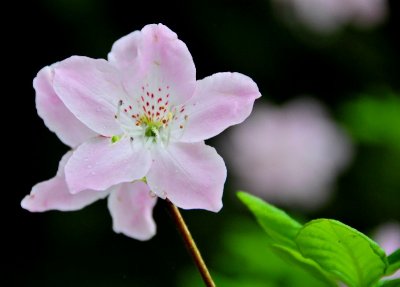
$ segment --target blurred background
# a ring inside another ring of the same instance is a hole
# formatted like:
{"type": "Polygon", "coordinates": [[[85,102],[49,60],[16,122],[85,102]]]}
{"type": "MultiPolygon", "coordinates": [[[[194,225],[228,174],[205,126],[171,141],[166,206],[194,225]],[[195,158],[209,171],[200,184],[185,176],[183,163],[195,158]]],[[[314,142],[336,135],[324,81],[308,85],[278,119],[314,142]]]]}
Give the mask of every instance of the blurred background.
{"type": "Polygon", "coordinates": [[[228,167],[228,178],[224,194],[224,207],[219,214],[195,210],[182,212],[219,286],[325,286],[320,282],[276,257],[266,248],[264,235],[249,213],[238,201],[235,194],[239,189],[253,193],[277,205],[303,221],[319,217],[338,219],[369,235],[391,250],[400,245],[400,82],[399,0],[260,0],[140,1],[82,0],[40,0],[22,4],[12,16],[13,52],[18,53],[18,88],[20,115],[27,121],[28,135],[22,135],[28,148],[19,151],[17,159],[22,164],[23,176],[13,187],[16,227],[13,236],[13,257],[10,264],[13,286],[117,286],[203,286],[163,203],[159,201],[154,211],[158,232],[151,241],[141,242],[113,233],[105,199],[80,211],[65,213],[60,212],[30,213],[20,208],[20,202],[35,183],[54,177],[60,159],[67,149],[45,126],[36,113],[32,80],[41,68],[74,55],[83,55],[94,58],[105,58],[115,40],[150,23],[163,23],[173,30],[187,45],[194,59],[198,79],[222,71],[236,71],[250,76],[258,85],[263,97],[256,102],[254,113],[244,124],[229,129],[209,142],[224,156],[228,167]]]}

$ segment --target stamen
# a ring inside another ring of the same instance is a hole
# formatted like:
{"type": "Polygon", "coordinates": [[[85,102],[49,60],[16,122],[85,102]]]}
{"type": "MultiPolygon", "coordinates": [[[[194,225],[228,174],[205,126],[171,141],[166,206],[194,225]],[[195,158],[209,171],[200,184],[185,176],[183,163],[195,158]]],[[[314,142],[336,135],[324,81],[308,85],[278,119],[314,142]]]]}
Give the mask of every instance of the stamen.
{"type": "Polygon", "coordinates": [[[123,131],[123,135],[112,137],[115,142],[123,138],[130,139],[131,142],[138,141],[144,144],[145,148],[155,144],[163,146],[169,143],[171,136],[177,135],[171,129],[177,129],[181,131],[185,128],[185,123],[183,119],[187,120],[185,113],[185,106],[181,106],[177,107],[170,104],[169,99],[170,93],[170,87],[166,85],[162,85],[153,87],[146,82],[139,91],[139,95],[131,101],[127,100],[119,100],[115,117],[123,131]]]}
{"type": "Polygon", "coordinates": [[[117,108],[117,112],[114,117],[115,117],[115,119],[119,118],[120,116],[120,111],[123,104],[123,101],[121,100],[119,100],[117,108]]]}

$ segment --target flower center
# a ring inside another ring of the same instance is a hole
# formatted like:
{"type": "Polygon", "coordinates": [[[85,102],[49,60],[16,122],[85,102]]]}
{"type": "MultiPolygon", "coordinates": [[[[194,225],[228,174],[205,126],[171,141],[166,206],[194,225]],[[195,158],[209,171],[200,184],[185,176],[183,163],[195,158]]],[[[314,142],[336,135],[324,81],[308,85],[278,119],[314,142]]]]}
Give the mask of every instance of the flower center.
{"type": "Polygon", "coordinates": [[[112,142],[115,142],[124,136],[130,137],[132,142],[137,139],[143,141],[147,145],[154,143],[168,144],[171,138],[171,133],[175,136],[182,133],[188,116],[184,114],[185,110],[185,106],[175,106],[170,104],[170,86],[154,88],[149,88],[148,84],[142,86],[138,97],[133,99],[119,100],[116,111],[115,118],[119,123],[124,133],[125,134],[112,137],[112,142]],[[177,130],[181,132],[176,133],[177,130]]]}
{"type": "Polygon", "coordinates": [[[158,129],[156,125],[150,125],[146,127],[145,136],[147,137],[151,137],[155,138],[158,134],[158,129]]]}

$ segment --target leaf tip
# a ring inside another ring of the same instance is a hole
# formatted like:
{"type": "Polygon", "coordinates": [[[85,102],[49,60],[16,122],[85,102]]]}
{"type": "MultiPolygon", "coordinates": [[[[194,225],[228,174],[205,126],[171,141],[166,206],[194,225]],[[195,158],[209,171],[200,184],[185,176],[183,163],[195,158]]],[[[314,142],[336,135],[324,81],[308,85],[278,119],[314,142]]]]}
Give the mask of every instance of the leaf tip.
{"type": "Polygon", "coordinates": [[[251,196],[250,194],[244,191],[239,190],[239,191],[236,192],[236,194],[239,200],[243,202],[244,203],[245,203],[247,199],[251,196]]]}

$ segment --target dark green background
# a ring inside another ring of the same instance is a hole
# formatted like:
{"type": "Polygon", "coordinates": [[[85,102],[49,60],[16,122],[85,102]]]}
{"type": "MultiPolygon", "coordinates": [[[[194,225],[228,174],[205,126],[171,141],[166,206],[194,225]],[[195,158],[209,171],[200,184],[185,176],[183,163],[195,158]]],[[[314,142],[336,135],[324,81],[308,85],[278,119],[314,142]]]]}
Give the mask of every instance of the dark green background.
{"type": "MultiPolygon", "coordinates": [[[[105,58],[115,40],[150,23],[163,23],[172,29],[187,45],[194,59],[199,79],[219,71],[237,71],[252,77],[259,86],[263,99],[280,104],[303,94],[314,96],[327,105],[330,112],[343,127],[347,125],[343,105],[367,95],[378,100],[390,92],[399,100],[400,86],[399,1],[390,1],[390,16],[384,24],[369,30],[360,30],[349,27],[330,35],[314,34],[301,27],[289,27],[273,13],[268,0],[202,1],[163,1],[159,3],[151,1],[62,0],[56,1],[42,0],[16,4],[21,6],[9,11],[14,17],[4,26],[12,35],[8,46],[18,61],[14,66],[17,70],[18,82],[14,84],[13,94],[18,93],[18,102],[13,105],[25,122],[24,127],[17,127],[18,138],[22,138],[25,148],[19,150],[16,158],[20,180],[14,182],[12,190],[6,191],[16,196],[12,202],[15,221],[12,230],[12,258],[6,262],[11,271],[13,286],[122,286],[175,286],[183,268],[194,268],[163,204],[159,203],[154,211],[158,229],[157,235],[149,242],[140,242],[112,232],[110,216],[104,200],[80,211],[68,213],[54,212],[34,214],[21,209],[19,203],[35,183],[54,176],[60,159],[67,149],[45,126],[36,113],[32,80],[42,67],[64,59],[72,55],[83,55],[95,58],[105,58]]],[[[338,219],[368,233],[381,223],[391,220],[400,220],[400,146],[394,147],[381,142],[377,144],[354,137],[356,152],[352,165],[341,177],[333,200],[325,207],[312,213],[292,211],[306,218],[327,217],[338,219]]],[[[221,252],[221,235],[226,225],[232,226],[236,217],[247,217],[248,213],[234,197],[235,187],[228,181],[224,196],[224,209],[218,214],[201,211],[184,211],[183,214],[205,257],[213,268],[214,253],[221,252]]],[[[388,129],[400,128],[389,124],[388,129]]]]}

